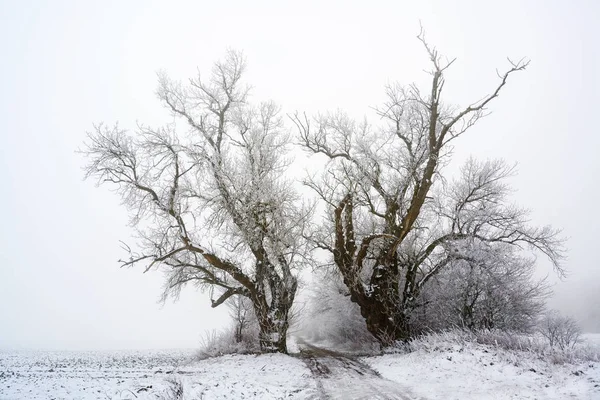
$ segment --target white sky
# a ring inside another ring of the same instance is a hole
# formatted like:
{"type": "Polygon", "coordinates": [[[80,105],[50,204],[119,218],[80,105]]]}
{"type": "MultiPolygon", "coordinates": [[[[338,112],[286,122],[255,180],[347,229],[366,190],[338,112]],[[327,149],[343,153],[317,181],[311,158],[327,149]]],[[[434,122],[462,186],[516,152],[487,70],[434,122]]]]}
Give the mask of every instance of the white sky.
{"type": "MultiPolygon", "coordinates": [[[[480,158],[501,157],[519,164],[519,176],[513,180],[517,202],[533,209],[533,221],[562,227],[569,240],[569,281],[559,284],[553,304],[580,317],[589,329],[600,329],[600,277],[595,244],[600,233],[598,176],[600,141],[596,119],[599,106],[600,3],[592,1],[367,1],[314,2],[244,1],[5,1],[0,2],[0,205],[3,215],[0,231],[0,347],[80,349],[103,348],[195,347],[204,329],[220,328],[224,321],[223,311],[209,309],[207,297],[188,289],[178,303],[161,306],[157,303],[162,281],[159,273],[142,274],[139,269],[119,270],[117,261],[122,254],[118,241],[128,239],[127,216],[114,193],[82,180],[82,157],[75,152],[94,122],[119,123],[133,129],[136,120],[156,125],[168,117],[155,98],[156,71],[163,68],[174,78],[186,79],[199,69],[204,71],[230,47],[245,51],[249,64],[248,80],[256,98],[277,100],[287,112],[343,109],[360,118],[381,101],[385,82],[427,82],[427,58],[415,37],[421,19],[430,42],[448,56],[459,58],[447,75],[446,101],[463,104],[478,99],[497,83],[495,68],[506,69],[506,56],[532,59],[529,70],[514,77],[491,108],[495,112],[456,143],[456,163],[473,154],[480,158]]],[[[541,261],[542,274],[549,263],[541,261]]]]}

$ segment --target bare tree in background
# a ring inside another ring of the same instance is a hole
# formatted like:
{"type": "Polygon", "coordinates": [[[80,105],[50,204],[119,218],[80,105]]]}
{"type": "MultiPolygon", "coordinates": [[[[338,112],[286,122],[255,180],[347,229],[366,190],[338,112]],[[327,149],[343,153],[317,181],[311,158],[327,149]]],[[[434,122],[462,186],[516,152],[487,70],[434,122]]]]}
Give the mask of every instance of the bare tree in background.
{"type": "Polygon", "coordinates": [[[192,283],[203,289],[210,288],[212,306],[217,307],[233,296],[242,296],[250,299],[260,328],[260,347],[265,352],[286,352],[286,338],[289,311],[293,303],[297,287],[296,273],[304,258],[306,246],[302,235],[311,213],[295,194],[291,182],[283,178],[290,161],[286,157],[289,138],[283,127],[279,107],[270,102],[254,105],[248,102],[248,87],[241,82],[246,63],[240,53],[229,51],[224,61],[216,63],[208,80],[194,78],[185,83],[173,82],[164,75],[159,76],[158,97],[170,112],[187,125],[187,132],[176,132],[175,124],[154,128],[142,125],[133,134],[116,127],[97,126],[89,136],[84,153],[88,155],[87,177],[96,177],[100,184],[108,183],[114,185],[132,214],[132,223],[137,229],[139,240],[135,250],[128,247],[129,257],[121,263],[125,266],[144,264],[146,271],[154,267],[164,268],[168,274],[164,296],[177,296],[183,284],[192,283]]]}
{"type": "Polygon", "coordinates": [[[539,316],[543,312],[546,300],[550,292],[545,279],[535,279],[535,259],[523,257],[517,248],[501,243],[489,247],[487,243],[483,252],[476,252],[468,259],[458,259],[443,269],[424,286],[417,301],[412,315],[413,327],[417,332],[442,330],[458,327],[474,330],[487,329],[499,329],[512,332],[531,333],[536,326],[539,316]]]}
{"type": "Polygon", "coordinates": [[[445,83],[444,74],[454,61],[445,61],[436,50],[428,45],[422,33],[418,36],[431,60],[432,86],[424,93],[415,84],[407,87],[396,85],[387,86],[387,102],[376,111],[385,124],[378,130],[366,123],[358,123],[341,112],[309,118],[298,114],[292,117],[302,138],[302,146],[311,153],[323,155],[329,160],[328,169],[323,175],[310,177],[307,182],[327,207],[327,221],[310,235],[313,245],[329,252],[349,291],[351,300],[359,305],[368,329],[384,346],[411,336],[410,315],[423,288],[434,276],[460,259],[468,260],[487,245],[502,243],[515,246],[528,245],[546,254],[561,273],[561,242],[556,231],[549,227],[536,228],[529,225],[527,211],[507,203],[507,188],[503,181],[513,170],[501,162],[479,163],[471,159],[463,169],[461,179],[449,185],[440,173],[450,159],[451,144],[486,114],[488,105],[497,98],[511,75],[527,68],[527,61],[511,62],[508,71],[499,75],[500,82],[487,96],[463,109],[450,107],[441,102],[445,83]]]}
{"type": "Polygon", "coordinates": [[[229,309],[229,313],[234,323],[234,339],[236,343],[240,343],[246,340],[252,340],[251,326],[256,324],[256,319],[253,314],[252,304],[249,298],[241,296],[233,296],[226,302],[229,309]]]}
{"type": "Polygon", "coordinates": [[[541,320],[539,326],[539,332],[548,340],[550,347],[557,347],[562,351],[573,348],[576,344],[580,342],[581,333],[581,329],[576,321],[570,317],[562,315],[557,310],[550,310],[541,320]]]}

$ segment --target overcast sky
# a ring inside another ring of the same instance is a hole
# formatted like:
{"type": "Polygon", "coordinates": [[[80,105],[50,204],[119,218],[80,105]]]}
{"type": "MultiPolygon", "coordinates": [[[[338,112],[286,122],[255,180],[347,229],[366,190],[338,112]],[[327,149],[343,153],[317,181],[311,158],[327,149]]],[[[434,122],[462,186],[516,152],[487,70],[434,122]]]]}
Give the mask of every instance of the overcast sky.
{"type": "MultiPolygon", "coordinates": [[[[497,84],[496,69],[507,69],[506,57],[532,59],[527,72],[516,74],[491,108],[494,112],[456,143],[456,164],[472,154],[480,158],[500,157],[519,163],[515,201],[532,209],[534,222],[562,228],[569,239],[568,280],[557,285],[553,305],[580,318],[587,328],[600,330],[600,278],[597,243],[600,232],[598,173],[600,169],[599,98],[600,7],[596,1],[339,1],[97,1],[7,1],[0,1],[0,171],[2,223],[0,230],[0,347],[70,349],[195,347],[204,331],[221,327],[225,320],[223,311],[211,310],[206,296],[187,289],[178,303],[158,304],[162,281],[161,274],[119,269],[119,240],[128,240],[127,216],[114,192],[82,179],[82,157],[75,152],[94,123],[103,121],[133,128],[136,121],[157,125],[169,117],[155,98],[156,72],[161,69],[182,80],[208,68],[229,47],[245,51],[249,65],[247,77],[256,99],[274,99],[287,111],[346,110],[359,119],[382,100],[384,83],[427,83],[427,57],[416,38],[421,20],[429,39],[445,56],[458,58],[447,74],[446,101],[464,105],[476,100],[497,84]]],[[[540,275],[550,272],[548,262],[540,258],[540,275]]]]}

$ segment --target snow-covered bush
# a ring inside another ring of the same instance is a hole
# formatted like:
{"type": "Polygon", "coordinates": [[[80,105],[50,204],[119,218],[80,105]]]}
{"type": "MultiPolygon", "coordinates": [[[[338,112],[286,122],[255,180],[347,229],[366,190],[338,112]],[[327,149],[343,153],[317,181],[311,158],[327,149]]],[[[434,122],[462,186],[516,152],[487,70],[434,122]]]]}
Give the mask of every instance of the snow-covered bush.
{"type": "Polygon", "coordinates": [[[425,352],[452,351],[456,350],[461,351],[465,346],[482,345],[490,349],[502,350],[502,356],[508,361],[514,364],[519,364],[519,354],[528,353],[533,355],[537,358],[553,364],[574,364],[582,362],[600,362],[600,347],[587,343],[579,342],[572,346],[562,349],[550,347],[548,342],[541,334],[524,334],[516,332],[510,332],[499,330],[483,330],[473,331],[465,329],[454,329],[446,331],[424,334],[411,340],[408,344],[400,343],[395,347],[385,351],[394,352],[411,352],[420,351],[425,352]]]}
{"type": "Polygon", "coordinates": [[[553,310],[547,313],[542,319],[539,326],[539,331],[548,341],[550,347],[557,347],[561,350],[572,349],[576,344],[580,342],[581,330],[577,322],[573,318],[562,315],[557,311],[553,310]]]}
{"type": "Polygon", "coordinates": [[[184,400],[184,391],[183,382],[179,379],[173,378],[169,378],[171,379],[167,379],[168,386],[159,396],[158,394],[160,400],[184,400]]]}
{"type": "Polygon", "coordinates": [[[204,336],[200,339],[200,347],[197,354],[197,359],[204,359],[212,357],[216,357],[228,354],[243,354],[256,353],[260,352],[258,336],[258,326],[247,329],[241,338],[240,342],[235,326],[234,326],[220,332],[214,330],[205,332],[204,336]]]}
{"type": "Polygon", "coordinates": [[[474,336],[477,343],[481,344],[488,345],[507,350],[524,351],[530,351],[542,353],[546,350],[545,344],[540,337],[533,335],[524,335],[518,332],[511,332],[499,330],[482,330],[473,333],[474,336]]]}
{"type": "Polygon", "coordinates": [[[203,359],[211,357],[215,357],[227,354],[240,354],[255,353],[260,351],[259,334],[259,328],[256,316],[252,309],[252,302],[247,298],[240,296],[234,296],[227,300],[227,305],[231,319],[230,325],[225,329],[219,332],[215,330],[210,331],[206,331],[200,341],[200,348],[198,352],[198,358],[203,359]]]}
{"type": "Polygon", "coordinates": [[[511,332],[530,333],[534,331],[549,292],[546,281],[534,279],[535,265],[532,259],[523,258],[517,251],[504,244],[471,249],[473,256],[468,260],[458,260],[449,268],[442,271],[424,288],[417,305],[411,317],[414,332],[438,331],[456,328],[464,328],[472,330],[492,330],[499,329],[511,332]]]}

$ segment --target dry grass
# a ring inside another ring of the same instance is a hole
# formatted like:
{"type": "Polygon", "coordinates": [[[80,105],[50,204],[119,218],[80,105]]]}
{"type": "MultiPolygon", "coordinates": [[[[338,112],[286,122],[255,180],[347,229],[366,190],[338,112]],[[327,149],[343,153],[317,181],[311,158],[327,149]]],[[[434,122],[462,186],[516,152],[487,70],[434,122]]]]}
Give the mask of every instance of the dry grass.
{"type": "Polygon", "coordinates": [[[229,354],[255,354],[260,352],[258,341],[253,335],[244,336],[242,342],[236,342],[234,332],[231,330],[226,330],[221,332],[214,331],[206,332],[204,336],[200,339],[200,347],[196,356],[200,360],[213,357],[217,357],[229,354]]]}
{"type": "Polygon", "coordinates": [[[511,363],[518,363],[519,354],[525,352],[554,364],[574,364],[582,362],[600,362],[600,347],[587,343],[579,343],[571,348],[562,349],[552,348],[543,337],[536,335],[525,335],[517,333],[494,330],[472,331],[456,329],[443,332],[427,334],[413,340],[408,344],[391,349],[392,352],[405,352],[420,351],[431,352],[452,350],[456,345],[463,346],[476,344],[497,349],[505,350],[505,355],[511,363]]]}

